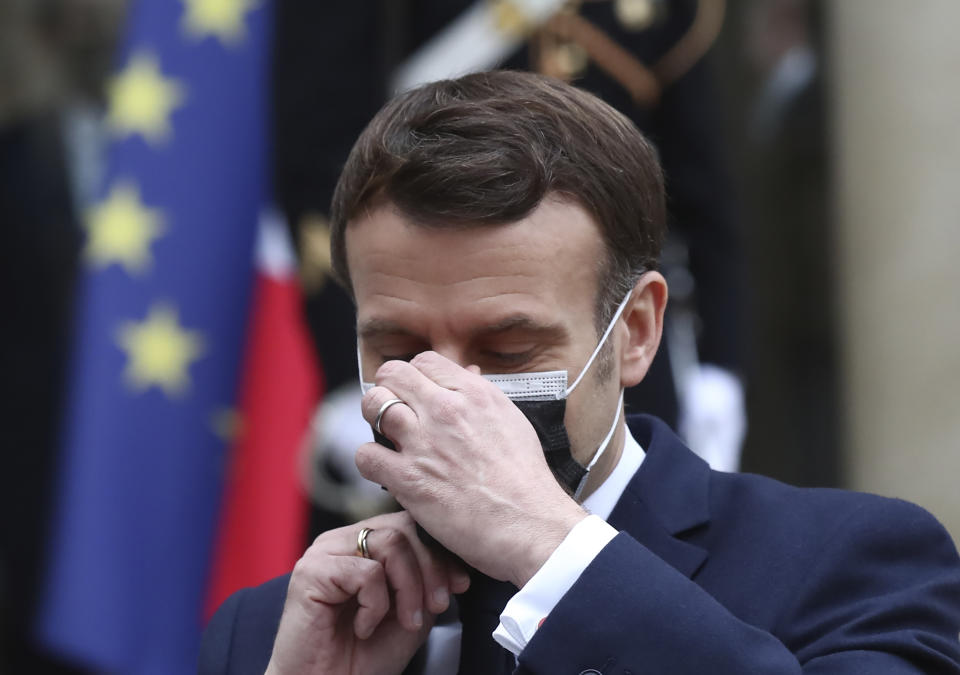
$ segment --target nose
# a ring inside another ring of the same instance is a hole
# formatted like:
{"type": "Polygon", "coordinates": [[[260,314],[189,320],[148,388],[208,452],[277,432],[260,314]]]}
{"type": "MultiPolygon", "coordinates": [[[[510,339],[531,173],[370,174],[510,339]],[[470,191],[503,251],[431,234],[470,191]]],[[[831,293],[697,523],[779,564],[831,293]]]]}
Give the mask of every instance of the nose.
{"type": "Polygon", "coordinates": [[[467,356],[466,350],[461,346],[454,343],[446,343],[438,345],[434,345],[432,349],[435,352],[464,368],[471,364],[467,356]]]}

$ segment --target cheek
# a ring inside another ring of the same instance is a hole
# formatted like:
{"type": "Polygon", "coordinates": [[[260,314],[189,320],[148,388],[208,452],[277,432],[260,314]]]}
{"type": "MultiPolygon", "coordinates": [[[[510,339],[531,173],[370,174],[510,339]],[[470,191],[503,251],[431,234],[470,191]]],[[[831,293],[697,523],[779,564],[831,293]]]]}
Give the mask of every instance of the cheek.
{"type": "Polygon", "coordinates": [[[596,392],[592,387],[588,388],[584,386],[587,382],[582,382],[567,401],[567,408],[564,417],[564,424],[567,429],[567,434],[570,438],[570,449],[575,459],[582,464],[588,459],[593,450],[591,446],[595,433],[600,405],[596,392]]]}
{"type": "Polygon", "coordinates": [[[619,392],[608,383],[602,387],[598,385],[595,378],[585,378],[568,399],[565,417],[565,424],[571,444],[572,454],[578,462],[585,464],[590,460],[612,424],[619,392]]]}

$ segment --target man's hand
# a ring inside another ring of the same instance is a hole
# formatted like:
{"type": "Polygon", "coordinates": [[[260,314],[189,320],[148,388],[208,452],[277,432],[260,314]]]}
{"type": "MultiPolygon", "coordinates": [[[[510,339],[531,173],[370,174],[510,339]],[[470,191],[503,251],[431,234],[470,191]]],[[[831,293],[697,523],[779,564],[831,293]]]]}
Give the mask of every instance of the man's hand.
{"type": "Polygon", "coordinates": [[[460,564],[446,556],[428,550],[417,538],[413,521],[407,513],[392,513],[328,532],[319,536],[294,567],[280,624],[267,674],[394,675],[400,673],[426,638],[437,614],[447,609],[450,593],[462,593],[470,584],[469,576],[460,564]],[[356,556],[358,534],[363,527],[373,528],[367,537],[368,559],[356,556]]]}
{"type": "Polygon", "coordinates": [[[547,466],[538,437],[519,409],[494,385],[482,378],[475,367],[465,369],[435,352],[423,352],[410,362],[388,361],[377,370],[374,387],[363,397],[363,416],[373,425],[382,405],[392,398],[403,400],[404,405],[392,405],[381,418],[381,428],[399,450],[395,453],[374,442],[361,446],[356,453],[357,466],[366,478],[384,485],[427,531],[471,566],[492,577],[523,586],[586,513],[562,490],[547,466]]]}

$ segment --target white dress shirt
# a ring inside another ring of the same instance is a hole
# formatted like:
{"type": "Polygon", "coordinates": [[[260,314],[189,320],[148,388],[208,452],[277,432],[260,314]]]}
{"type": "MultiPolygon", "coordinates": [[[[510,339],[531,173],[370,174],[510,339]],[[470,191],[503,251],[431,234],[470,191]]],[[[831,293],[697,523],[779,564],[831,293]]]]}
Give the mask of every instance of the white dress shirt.
{"type": "MultiPolygon", "coordinates": [[[[539,570],[518,593],[511,598],[500,617],[500,623],[492,636],[497,642],[516,656],[523,650],[543,620],[573,585],[585,569],[618,532],[606,522],[626,487],[642,463],[646,454],[627,429],[624,446],[620,459],[608,478],[583,503],[583,508],[592,514],[577,524],[539,570]]],[[[431,631],[427,644],[427,659],[425,672],[431,675],[454,675],[458,668],[461,630],[459,623],[436,627],[431,631]]]]}

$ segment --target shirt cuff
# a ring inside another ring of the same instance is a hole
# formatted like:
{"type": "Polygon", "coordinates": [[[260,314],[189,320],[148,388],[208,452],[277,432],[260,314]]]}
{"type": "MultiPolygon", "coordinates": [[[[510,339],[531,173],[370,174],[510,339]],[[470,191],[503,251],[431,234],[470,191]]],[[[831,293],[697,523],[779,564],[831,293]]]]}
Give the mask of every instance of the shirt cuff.
{"type": "Polygon", "coordinates": [[[494,640],[516,656],[520,654],[542,622],[598,554],[619,532],[598,516],[590,515],[576,525],[538,571],[519,592],[510,599],[500,617],[500,623],[493,634],[494,640]]]}

